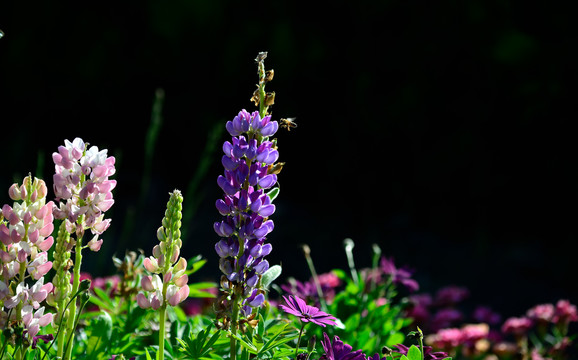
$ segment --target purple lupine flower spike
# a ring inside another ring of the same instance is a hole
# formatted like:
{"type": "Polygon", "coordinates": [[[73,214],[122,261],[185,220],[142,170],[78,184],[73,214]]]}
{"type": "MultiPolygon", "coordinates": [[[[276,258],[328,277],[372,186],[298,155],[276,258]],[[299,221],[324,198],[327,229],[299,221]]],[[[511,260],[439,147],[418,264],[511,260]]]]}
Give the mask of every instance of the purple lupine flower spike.
{"type": "Polygon", "coordinates": [[[215,206],[224,219],[214,222],[213,228],[220,239],[215,246],[215,250],[220,257],[219,266],[227,282],[226,289],[241,288],[239,292],[246,295],[241,305],[241,313],[247,317],[252,313],[252,309],[261,306],[265,298],[260,287],[260,278],[269,268],[269,262],[263,258],[272,251],[271,244],[266,242],[266,236],[274,229],[274,223],[269,217],[273,215],[276,209],[267,192],[277,183],[277,175],[269,171],[279,158],[279,153],[274,142],[268,139],[278,130],[278,124],[268,115],[263,117],[256,111],[252,113],[242,110],[233,120],[227,122],[226,128],[232,138],[223,144],[223,155],[221,161],[225,172],[217,178],[217,183],[224,193],[223,198],[216,201],[215,206]]]}

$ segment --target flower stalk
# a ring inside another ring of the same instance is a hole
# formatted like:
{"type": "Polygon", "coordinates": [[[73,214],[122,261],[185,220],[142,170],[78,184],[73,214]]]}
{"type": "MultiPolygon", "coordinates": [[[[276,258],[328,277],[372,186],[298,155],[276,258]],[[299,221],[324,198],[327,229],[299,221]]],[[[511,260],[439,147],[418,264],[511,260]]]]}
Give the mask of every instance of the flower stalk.
{"type": "Polygon", "coordinates": [[[255,309],[260,307],[265,300],[265,290],[261,283],[262,276],[269,268],[269,262],[263,258],[273,250],[266,237],[274,228],[273,221],[269,217],[276,211],[273,201],[279,191],[275,186],[280,167],[276,162],[279,156],[275,139],[269,140],[279,128],[278,121],[272,121],[268,109],[274,102],[274,93],[265,93],[265,84],[273,78],[273,70],[265,71],[264,62],[267,53],[260,53],[256,59],[258,66],[259,83],[251,99],[260,110],[252,113],[242,110],[233,120],[226,123],[226,128],[233,139],[224,143],[222,162],[225,172],[216,180],[224,193],[224,197],[216,201],[216,208],[224,219],[214,223],[214,229],[220,239],[214,247],[220,258],[219,267],[223,274],[221,280],[221,289],[223,293],[217,304],[217,325],[222,329],[231,330],[230,345],[231,360],[235,360],[237,351],[236,336],[238,331],[247,331],[246,323],[252,327],[257,325],[255,309]]]}
{"type": "MultiPolygon", "coordinates": [[[[116,186],[116,180],[108,180],[115,172],[115,157],[107,157],[108,150],[100,150],[95,146],[89,147],[81,138],[76,138],[71,142],[65,139],[65,146],[58,146],[58,151],[52,154],[55,167],[55,173],[53,177],[56,200],[60,204],[52,209],[55,218],[63,220],[64,228],[70,235],[74,234],[75,238],[70,240],[66,247],[70,251],[74,245],[75,256],[72,289],[68,290],[68,285],[62,281],[62,276],[67,277],[62,273],[56,276],[61,276],[58,291],[63,297],[59,302],[67,301],[78,292],[80,284],[80,274],[82,259],[82,250],[87,247],[92,251],[99,251],[103,241],[98,237],[110,226],[110,219],[104,219],[104,214],[114,203],[112,191],[116,186]],[[94,236],[83,246],[83,239],[86,230],[90,230],[94,236]]],[[[78,321],[76,300],[70,304],[66,325],[58,346],[59,352],[67,345],[67,349],[63,359],[71,360],[75,327],[78,321]]]]}
{"type": "Polygon", "coordinates": [[[159,312],[159,344],[158,359],[164,359],[164,343],[166,335],[166,312],[168,306],[176,306],[187,298],[190,290],[187,284],[189,277],[185,274],[187,265],[186,259],[179,257],[182,244],[181,233],[182,206],[183,198],[180,190],[174,190],[170,195],[167,207],[161,226],[157,231],[157,237],[159,244],[153,247],[153,256],[144,259],[143,264],[146,270],[153,275],[144,276],[141,280],[142,291],[137,294],[137,303],[142,308],[152,308],[159,312]]]}
{"type": "Polygon", "coordinates": [[[9,196],[14,202],[13,207],[7,204],[2,207],[0,215],[0,326],[15,335],[6,340],[1,352],[5,351],[8,340],[14,348],[13,359],[24,359],[27,355],[28,350],[41,328],[51,323],[54,316],[50,313],[44,314],[45,307],[41,305],[53,288],[52,282],[44,283],[44,276],[52,267],[52,262],[48,261],[47,251],[52,247],[54,240],[51,235],[53,229],[52,202],[46,203],[47,188],[43,180],[34,178],[30,175],[23,179],[22,185],[14,184],[9,188],[9,196]]]}

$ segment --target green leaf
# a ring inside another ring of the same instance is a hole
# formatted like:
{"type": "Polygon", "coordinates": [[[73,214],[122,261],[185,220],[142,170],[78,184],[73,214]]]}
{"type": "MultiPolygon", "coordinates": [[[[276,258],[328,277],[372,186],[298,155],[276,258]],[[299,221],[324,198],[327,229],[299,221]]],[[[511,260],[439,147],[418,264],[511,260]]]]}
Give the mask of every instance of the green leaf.
{"type": "Polygon", "coordinates": [[[196,283],[190,284],[188,285],[190,290],[189,295],[189,297],[198,298],[214,298],[217,296],[216,295],[208,291],[204,291],[202,290],[217,288],[217,284],[212,282],[198,282],[200,283],[196,283]]]}
{"type": "Polygon", "coordinates": [[[113,326],[112,320],[109,314],[105,312],[102,312],[98,315],[90,320],[90,325],[87,329],[88,340],[87,341],[87,352],[89,356],[88,359],[97,359],[99,354],[104,353],[111,342],[111,338],[113,326]]]}
{"type": "Polygon", "coordinates": [[[419,349],[414,345],[413,345],[409,348],[407,356],[409,360],[422,360],[422,355],[419,349]]]}
{"type": "Polygon", "coordinates": [[[361,317],[359,313],[355,313],[352,315],[346,320],[344,326],[345,324],[346,329],[352,329],[350,330],[357,329],[359,326],[361,317]]]}
{"type": "Polygon", "coordinates": [[[148,360],[152,360],[152,358],[149,353],[147,349],[145,348],[146,359],[148,360]]]}
{"type": "Polygon", "coordinates": [[[281,349],[277,351],[276,351],[273,356],[272,359],[289,357],[293,356],[295,351],[294,349],[281,349]]]}
{"type": "Polygon", "coordinates": [[[404,334],[400,332],[396,332],[389,334],[389,335],[385,344],[386,346],[391,347],[404,342],[405,338],[404,334]]]}
{"type": "Polygon", "coordinates": [[[281,275],[282,269],[280,265],[274,265],[269,268],[262,276],[262,285],[266,288],[268,288],[272,282],[276,279],[281,275]]]}
{"type": "Polygon", "coordinates": [[[116,306],[109,295],[102,289],[94,286],[93,290],[95,294],[97,297],[108,305],[108,309],[115,309],[116,306]]]}
{"type": "Polygon", "coordinates": [[[258,350],[256,346],[251,343],[247,341],[237,334],[232,334],[229,330],[229,335],[233,337],[238,340],[245,349],[254,354],[256,354],[258,350]]]}
{"type": "Polygon", "coordinates": [[[278,195],[280,191],[279,187],[274,187],[276,188],[271,189],[267,194],[271,201],[272,203],[278,195]]]}
{"type": "Polygon", "coordinates": [[[286,327],[288,324],[285,325],[267,341],[259,351],[257,355],[259,356],[260,355],[273,348],[274,347],[278,346],[283,343],[288,341],[290,341],[285,339],[287,338],[282,338],[281,341],[276,341],[279,336],[285,331],[286,327]]]}
{"type": "Polygon", "coordinates": [[[190,275],[194,273],[204,266],[206,264],[207,260],[208,259],[202,259],[202,255],[197,255],[197,256],[191,259],[189,259],[187,266],[187,271],[186,269],[185,274],[190,275]]]}

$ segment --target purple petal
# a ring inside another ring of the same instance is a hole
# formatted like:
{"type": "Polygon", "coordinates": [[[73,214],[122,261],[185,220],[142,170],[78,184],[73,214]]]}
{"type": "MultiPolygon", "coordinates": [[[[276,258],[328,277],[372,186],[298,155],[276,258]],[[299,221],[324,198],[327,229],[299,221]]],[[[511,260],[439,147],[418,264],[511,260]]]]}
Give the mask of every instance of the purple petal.
{"type": "Polygon", "coordinates": [[[274,204],[269,204],[271,205],[265,205],[260,208],[258,212],[260,216],[266,217],[270,216],[275,212],[275,208],[276,209],[274,204]]]}
{"type": "Polygon", "coordinates": [[[223,166],[226,170],[234,170],[237,168],[238,164],[236,161],[225,155],[224,154],[221,161],[223,166]]]}
{"type": "Polygon", "coordinates": [[[277,121],[272,121],[274,122],[270,122],[262,128],[260,132],[262,136],[270,136],[274,135],[277,131],[278,129],[278,125],[277,121]]]}
{"type": "Polygon", "coordinates": [[[269,188],[274,185],[277,181],[277,176],[274,174],[268,174],[258,181],[259,186],[261,186],[261,188],[269,188]]]}

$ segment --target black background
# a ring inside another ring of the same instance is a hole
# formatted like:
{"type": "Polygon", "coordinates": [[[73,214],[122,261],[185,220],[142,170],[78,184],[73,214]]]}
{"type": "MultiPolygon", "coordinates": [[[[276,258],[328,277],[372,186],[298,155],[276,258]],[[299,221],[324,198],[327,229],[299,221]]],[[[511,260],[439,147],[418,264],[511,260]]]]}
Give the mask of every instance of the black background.
{"type": "MultiPolygon", "coordinates": [[[[488,304],[507,315],[520,315],[531,305],[566,298],[577,303],[575,259],[578,179],[575,122],[576,41],[574,9],[553,1],[534,6],[527,2],[470,0],[465,2],[349,1],[313,2],[242,2],[177,0],[173,1],[104,1],[87,4],[11,1],[0,5],[0,27],[6,35],[0,40],[0,106],[3,201],[8,203],[7,188],[31,171],[51,184],[51,155],[64,141],[78,136],[117,157],[117,185],[110,229],[105,233],[102,253],[86,255],[82,268],[101,275],[113,273],[110,256],[141,247],[149,256],[170,190],[185,190],[198,171],[210,134],[243,109],[255,110],[249,99],[257,81],[255,58],[259,51],[268,51],[266,67],[276,72],[267,90],[276,92],[273,118],[296,117],[297,129],[277,133],[281,160],[287,163],[279,177],[282,192],[276,201],[275,230],[268,238],[275,248],[268,261],[283,264],[284,273],[305,280],[310,275],[298,244],[309,243],[319,273],[347,265],[342,240],[349,236],[356,242],[355,255],[358,267],[370,266],[373,242],[379,244],[384,254],[414,268],[424,292],[452,283],[469,287],[476,302],[488,304]],[[155,89],[164,88],[163,122],[150,166],[153,175],[144,200],[139,200],[145,165],[145,142],[155,89]],[[132,218],[135,226],[124,226],[132,218]]],[[[213,202],[222,195],[215,180],[222,171],[220,146],[227,134],[220,132],[205,176],[185,202],[196,202],[195,216],[185,224],[184,256],[203,255],[209,262],[194,281],[218,279],[212,222],[220,219],[213,202]]]]}

